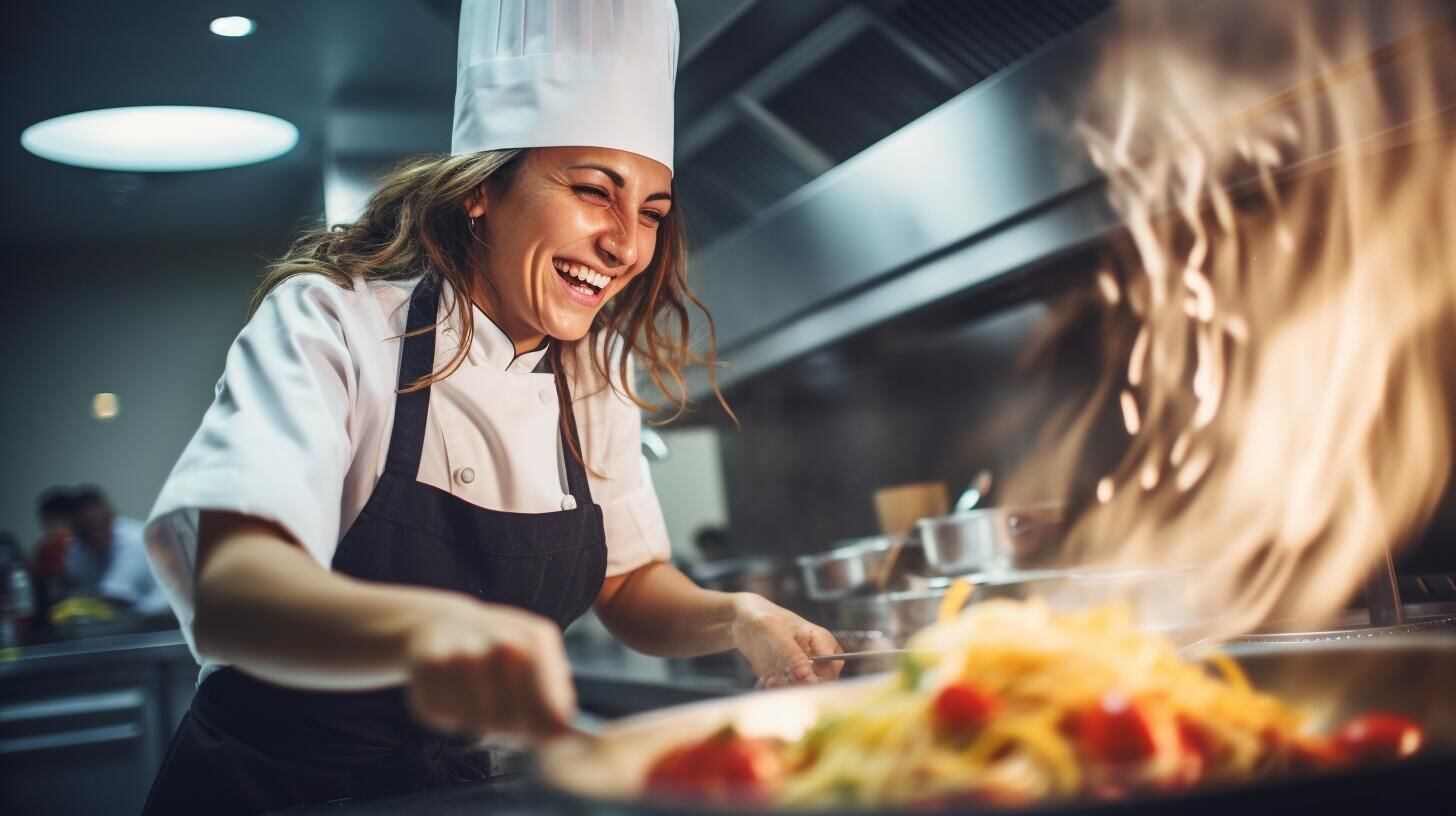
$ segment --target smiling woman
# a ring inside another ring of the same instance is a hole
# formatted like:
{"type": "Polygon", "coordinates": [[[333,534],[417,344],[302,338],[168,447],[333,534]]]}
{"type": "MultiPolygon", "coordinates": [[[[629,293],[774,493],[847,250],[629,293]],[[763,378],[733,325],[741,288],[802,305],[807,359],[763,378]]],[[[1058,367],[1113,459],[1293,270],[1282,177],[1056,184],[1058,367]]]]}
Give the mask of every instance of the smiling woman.
{"type": "MultiPolygon", "coordinates": [[[[688,287],[685,238],[680,215],[673,206],[671,172],[660,163],[626,151],[592,147],[542,147],[412,159],[387,176],[357,221],[303,234],[269,272],[253,299],[252,310],[281,282],[301,273],[322,273],[341,286],[351,287],[353,279],[383,281],[414,279],[426,267],[461,293],[510,338],[519,354],[539,347],[548,336],[562,342],[546,346],[554,364],[570,365],[577,355],[564,353],[584,343],[595,371],[645,410],[658,411],[664,406],[641,396],[627,370],[633,358],[656,388],[680,413],[688,403],[682,371],[689,365],[703,364],[712,378],[715,360],[711,317],[688,287]],[[709,325],[707,351],[701,355],[689,344],[692,308],[697,307],[709,325]]],[[[410,386],[417,389],[451,374],[464,359],[475,331],[472,310],[452,300],[450,317],[461,320],[462,341],[454,357],[410,386]]]]}
{"type": "Polygon", "coordinates": [[[471,749],[484,733],[541,738],[568,730],[576,703],[560,630],[592,607],[619,641],[652,655],[679,657],[738,649],[759,675],[811,682],[837,674],[838,663],[809,658],[839,651],[830,633],[756,595],[701,590],[672,566],[663,514],[640,454],[642,410],[659,408],[636,391],[636,365],[680,412],[687,404],[682,368],[714,359],[711,324],[702,356],[690,346],[689,310],[702,307],[687,286],[682,228],[672,196],[672,89],[677,57],[676,13],[670,0],[560,0],[544,15],[534,0],[464,0],[453,155],[413,159],[387,177],[358,220],[304,233],[270,271],[232,348],[213,404],[162,490],[147,529],[148,552],[202,667],[202,680],[150,795],[145,813],[256,813],[308,802],[377,795],[480,778],[487,768],[471,749]]]}

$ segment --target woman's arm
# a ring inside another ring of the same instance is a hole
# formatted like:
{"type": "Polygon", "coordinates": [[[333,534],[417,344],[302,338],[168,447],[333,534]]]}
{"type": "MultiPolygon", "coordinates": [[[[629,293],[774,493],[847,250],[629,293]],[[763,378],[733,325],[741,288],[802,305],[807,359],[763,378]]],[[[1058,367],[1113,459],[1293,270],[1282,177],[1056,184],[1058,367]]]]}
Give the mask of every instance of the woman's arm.
{"type": "Polygon", "coordinates": [[[373,688],[406,683],[417,711],[427,722],[444,729],[538,732],[560,729],[574,713],[575,700],[559,630],[547,619],[508,607],[477,602],[465,595],[424,588],[361,581],[325,569],[274,524],[246,516],[205,511],[201,514],[193,633],[199,653],[210,659],[231,664],[269,681],[295,687],[336,690],[373,688]]]}
{"type": "Polygon", "coordinates": [[[811,663],[808,656],[839,653],[842,649],[828,631],[754,594],[717,592],[700,588],[670,563],[652,562],[633,571],[607,579],[596,603],[596,612],[613,636],[629,647],[647,654],[665,657],[685,657],[739,649],[760,677],[768,680],[782,676],[786,669],[798,683],[837,676],[842,662],[811,663]]]}

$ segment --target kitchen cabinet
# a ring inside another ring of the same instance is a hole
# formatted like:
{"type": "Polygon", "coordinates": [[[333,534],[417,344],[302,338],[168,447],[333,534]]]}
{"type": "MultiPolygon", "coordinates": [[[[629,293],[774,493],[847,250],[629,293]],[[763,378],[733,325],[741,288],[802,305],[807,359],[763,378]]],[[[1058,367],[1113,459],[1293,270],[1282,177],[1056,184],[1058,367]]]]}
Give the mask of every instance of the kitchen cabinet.
{"type": "Polygon", "coordinates": [[[23,650],[18,658],[0,662],[0,813],[77,816],[139,812],[174,729],[191,700],[197,668],[179,635],[173,632],[106,638],[104,643],[54,644],[23,650]]]}

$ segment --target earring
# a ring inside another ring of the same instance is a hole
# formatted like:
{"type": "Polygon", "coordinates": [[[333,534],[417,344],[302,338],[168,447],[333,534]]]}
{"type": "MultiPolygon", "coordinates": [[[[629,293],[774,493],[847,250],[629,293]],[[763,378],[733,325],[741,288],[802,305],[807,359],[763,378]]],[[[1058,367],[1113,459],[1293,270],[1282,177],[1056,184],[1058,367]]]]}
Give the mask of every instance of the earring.
{"type": "Polygon", "coordinates": [[[468,228],[470,233],[475,241],[482,246],[488,249],[488,245],[479,238],[476,232],[476,223],[477,217],[472,216],[468,218],[468,228]]]}

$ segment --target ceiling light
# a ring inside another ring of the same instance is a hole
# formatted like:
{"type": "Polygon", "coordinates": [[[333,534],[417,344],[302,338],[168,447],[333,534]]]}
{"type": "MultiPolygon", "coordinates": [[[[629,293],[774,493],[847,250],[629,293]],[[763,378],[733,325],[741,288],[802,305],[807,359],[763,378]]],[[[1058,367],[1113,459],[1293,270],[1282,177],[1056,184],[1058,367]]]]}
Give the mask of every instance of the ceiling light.
{"type": "Polygon", "coordinates": [[[223,108],[176,106],[152,106],[104,109],[66,115],[32,125],[21,134],[21,144],[33,154],[56,162],[89,168],[134,172],[194,171],[240,166],[268,160],[289,152],[298,142],[298,128],[283,119],[255,112],[223,108]]]}
{"type": "Polygon", "coordinates": [[[92,399],[92,413],[94,418],[101,421],[107,421],[115,418],[119,413],[119,401],[116,394],[111,393],[98,393],[92,399]]]}
{"type": "Polygon", "coordinates": [[[209,27],[211,32],[219,36],[235,38],[248,36],[256,30],[256,24],[252,19],[240,16],[230,16],[213,19],[209,27]]]}

